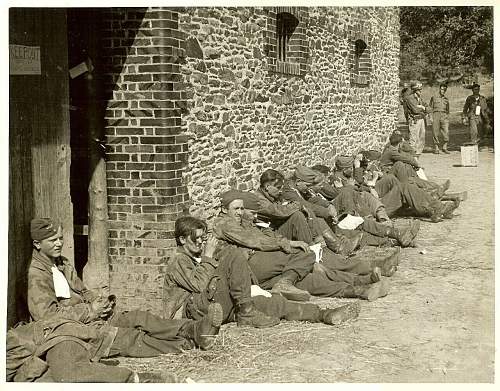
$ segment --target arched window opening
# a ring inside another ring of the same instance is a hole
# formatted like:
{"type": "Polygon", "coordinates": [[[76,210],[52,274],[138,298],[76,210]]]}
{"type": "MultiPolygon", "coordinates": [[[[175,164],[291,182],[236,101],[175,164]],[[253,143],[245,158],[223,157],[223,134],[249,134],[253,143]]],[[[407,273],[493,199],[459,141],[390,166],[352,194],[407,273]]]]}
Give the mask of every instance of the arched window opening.
{"type": "Polygon", "coordinates": [[[355,42],[355,53],[354,70],[355,74],[358,74],[360,65],[360,59],[362,55],[367,47],[367,45],[363,40],[359,39],[358,38],[355,42]]]}
{"type": "Polygon", "coordinates": [[[277,14],[276,24],[277,32],[277,48],[278,60],[282,61],[286,61],[289,40],[296,28],[300,21],[293,15],[286,12],[282,12],[277,14]]]}

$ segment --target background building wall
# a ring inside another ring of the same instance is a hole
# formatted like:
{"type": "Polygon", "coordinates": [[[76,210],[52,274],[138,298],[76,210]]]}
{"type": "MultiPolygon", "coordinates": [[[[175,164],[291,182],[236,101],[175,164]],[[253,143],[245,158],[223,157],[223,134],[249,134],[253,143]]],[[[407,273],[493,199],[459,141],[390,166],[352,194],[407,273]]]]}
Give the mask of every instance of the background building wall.
{"type": "Polygon", "coordinates": [[[271,167],[288,172],[297,164],[313,165],[319,163],[332,166],[336,155],[355,152],[362,148],[380,148],[394,129],[398,106],[399,23],[397,8],[322,7],[318,8],[297,8],[291,11],[298,16],[305,42],[301,49],[304,62],[298,75],[280,73],[276,68],[270,37],[274,34],[276,9],[230,8],[189,8],[179,14],[179,28],[186,33],[186,62],[181,69],[192,98],[187,101],[189,112],[184,118],[189,139],[189,167],[184,177],[190,193],[192,213],[205,218],[213,217],[218,211],[218,193],[231,187],[249,190],[256,186],[259,175],[263,170],[271,167]],[[354,41],[361,38],[368,44],[359,67],[359,74],[354,74],[354,41]]]}
{"type": "Polygon", "coordinates": [[[160,312],[164,266],[175,247],[173,232],[175,219],[184,212],[209,219],[217,214],[219,206],[218,195],[230,187],[250,190],[256,186],[259,175],[264,169],[272,167],[288,172],[297,164],[333,164],[335,156],[341,153],[352,153],[362,148],[380,148],[394,128],[398,105],[399,22],[397,8],[209,8],[116,9],[104,12],[103,43],[107,72],[106,89],[108,93],[106,114],[108,197],[110,229],[110,278],[112,291],[119,296],[122,308],[142,308],[160,312]],[[280,62],[277,58],[276,16],[280,11],[295,15],[299,23],[290,39],[290,62],[280,62]],[[367,43],[366,51],[355,57],[355,41],[360,39],[367,43]]]}

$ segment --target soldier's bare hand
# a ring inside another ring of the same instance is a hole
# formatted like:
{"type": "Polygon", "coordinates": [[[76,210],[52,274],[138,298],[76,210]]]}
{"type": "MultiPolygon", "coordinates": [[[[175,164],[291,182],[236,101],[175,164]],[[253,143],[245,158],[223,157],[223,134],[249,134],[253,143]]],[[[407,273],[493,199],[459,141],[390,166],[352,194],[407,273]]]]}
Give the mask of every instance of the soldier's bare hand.
{"type": "Polygon", "coordinates": [[[293,248],[298,248],[302,250],[307,253],[311,252],[312,251],[307,243],[306,243],[302,241],[290,241],[290,246],[293,248]]]}
{"type": "Polygon", "coordinates": [[[213,235],[208,235],[203,251],[203,255],[212,259],[218,244],[218,239],[213,235]]]}

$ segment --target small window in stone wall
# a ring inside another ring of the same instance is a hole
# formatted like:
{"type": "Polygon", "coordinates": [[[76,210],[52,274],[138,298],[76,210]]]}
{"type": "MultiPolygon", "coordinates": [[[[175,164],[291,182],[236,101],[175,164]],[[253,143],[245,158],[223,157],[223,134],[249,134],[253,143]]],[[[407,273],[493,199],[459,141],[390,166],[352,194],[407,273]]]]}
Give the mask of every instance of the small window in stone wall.
{"type": "Polygon", "coordinates": [[[267,27],[264,34],[265,44],[264,51],[269,59],[269,70],[272,72],[302,76],[307,72],[307,65],[309,53],[306,37],[306,27],[308,15],[308,10],[304,7],[274,7],[266,9],[267,13],[267,27]]]}
{"type": "Polygon", "coordinates": [[[351,49],[350,62],[351,84],[359,86],[368,86],[369,84],[372,67],[370,49],[368,44],[369,40],[367,31],[361,28],[354,32],[351,36],[351,49]]]}
{"type": "Polygon", "coordinates": [[[277,14],[277,27],[276,31],[277,41],[277,48],[278,60],[285,62],[287,58],[287,54],[290,50],[289,45],[291,37],[296,28],[299,23],[298,19],[293,15],[286,12],[282,12],[277,14]]]}

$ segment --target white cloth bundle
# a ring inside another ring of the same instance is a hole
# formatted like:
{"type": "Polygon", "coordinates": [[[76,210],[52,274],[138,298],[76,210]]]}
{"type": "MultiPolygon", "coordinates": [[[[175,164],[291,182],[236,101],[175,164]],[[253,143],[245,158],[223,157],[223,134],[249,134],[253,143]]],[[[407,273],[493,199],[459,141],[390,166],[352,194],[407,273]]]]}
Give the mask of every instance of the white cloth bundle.
{"type": "Polygon", "coordinates": [[[52,270],[53,280],[56,297],[63,298],[71,298],[70,289],[69,285],[63,273],[54,265],[51,269],[52,270]]]}

